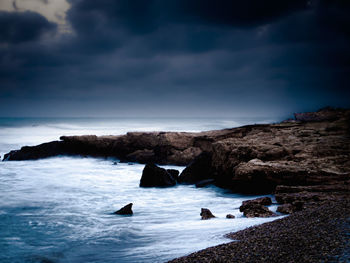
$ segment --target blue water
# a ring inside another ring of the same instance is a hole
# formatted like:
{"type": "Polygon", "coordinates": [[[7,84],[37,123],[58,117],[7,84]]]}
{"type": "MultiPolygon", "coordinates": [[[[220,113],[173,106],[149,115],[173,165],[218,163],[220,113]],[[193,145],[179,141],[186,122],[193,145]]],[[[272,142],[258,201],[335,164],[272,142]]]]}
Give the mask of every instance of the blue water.
{"type": "MultiPolygon", "coordinates": [[[[0,162],[0,262],[162,262],[211,246],[230,241],[222,236],[226,233],[271,220],[273,219],[248,219],[243,217],[238,208],[242,201],[248,198],[212,186],[205,188],[197,189],[193,186],[180,185],[170,188],[139,188],[139,182],[144,165],[120,163],[114,166],[116,160],[72,157],[58,157],[35,161],[0,162]],[[134,204],[133,208],[134,216],[119,216],[112,213],[130,202],[134,204]],[[207,221],[202,221],[199,214],[202,207],[208,208],[218,217],[207,221]],[[231,220],[224,218],[227,213],[235,214],[236,219],[231,220]]],[[[0,119],[0,155],[24,145],[32,145],[56,139],[62,135],[85,134],[121,134],[131,130],[177,130],[197,131],[236,126],[246,123],[228,120],[132,119],[0,119]]],[[[181,171],[184,167],[172,167],[181,171]]]]}

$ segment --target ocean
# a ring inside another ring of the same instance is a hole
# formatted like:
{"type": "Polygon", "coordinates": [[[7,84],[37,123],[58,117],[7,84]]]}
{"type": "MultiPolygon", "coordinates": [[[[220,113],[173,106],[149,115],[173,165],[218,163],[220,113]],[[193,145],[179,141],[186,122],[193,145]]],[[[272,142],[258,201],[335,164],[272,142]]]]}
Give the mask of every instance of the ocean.
{"type": "MultiPolygon", "coordinates": [[[[71,157],[61,156],[41,160],[0,162],[0,262],[147,262],[163,262],[208,247],[231,241],[223,236],[227,233],[243,229],[250,226],[270,221],[277,218],[244,218],[238,209],[243,200],[256,198],[256,196],[243,196],[212,186],[197,188],[192,185],[179,185],[169,188],[140,188],[139,183],[144,165],[135,163],[120,163],[114,159],[71,157]],[[112,213],[128,203],[133,203],[134,216],[120,216],[112,213]],[[217,218],[202,221],[200,218],[201,207],[210,209],[217,218]],[[227,213],[235,215],[236,219],[225,219],[227,213]]],[[[271,122],[271,120],[255,119],[248,119],[166,118],[105,118],[0,118],[0,155],[25,145],[33,145],[58,139],[63,135],[81,135],[85,134],[106,135],[124,134],[129,131],[200,131],[235,127],[252,123],[271,122]]],[[[162,166],[182,171],[185,167],[171,166],[162,166]]]]}

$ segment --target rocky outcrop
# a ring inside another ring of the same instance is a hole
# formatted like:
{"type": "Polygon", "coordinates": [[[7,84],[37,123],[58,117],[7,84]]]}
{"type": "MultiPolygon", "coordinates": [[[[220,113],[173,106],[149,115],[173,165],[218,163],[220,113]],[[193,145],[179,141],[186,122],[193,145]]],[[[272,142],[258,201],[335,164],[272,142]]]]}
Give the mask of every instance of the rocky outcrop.
{"type": "Polygon", "coordinates": [[[55,141],[35,146],[23,147],[19,150],[15,150],[8,153],[4,156],[4,160],[12,161],[15,160],[30,160],[50,157],[60,155],[77,155],[99,157],[112,157],[117,158],[124,162],[155,163],[164,164],[187,165],[204,151],[211,150],[211,143],[219,139],[229,137],[232,129],[227,129],[223,130],[196,133],[180,132],[130,132],[124,135],[116,136],[97,136],[93,135],[75,136],[64,136],[60,137],[60,141],[55,141]]]}
{"type": "Polygon", "coordinates": [[[123,207],[117,211],[113,213],[120,215],[132,215],[133,213],[132,208],[133,204],[131,203],[129,203],[129,204],[123,207]]]}
{"type": "MultiPolygon", "coordinates": [[[[331,119],[327,118],[311,122],[288,122],[276,124],[247,126],[236,128],[229,138],[214,142],[212,146],[212,165],[216,182],[220,186],[230,188],[236,192],[251,193],[273,193],[277,185],[302,186],[309,186],[339,182],[349,179],[350,173],[350,110],[334,110],[331,119]]],[[[317,113],[319,115],[327,115],[329,110],[324,110],[317,113]]]]}
{"type": "MultiPolygon", "coordinates": [[[[305,199],[313,193],[343,193],[349,189],[345,182],[349,182],[350,172],[350,110],[326,108],[314,113],[296,114],[294,120],[273,124],[248,125],[236,128],[196,133],[176,132],[133,132],[118,136],[62,136],[61,140],[30,147],[23,147],[19,150],[10,152],[4,156],[4,160],[19,160],[36,159],[59,155],[110,156],[125,161],[165,164],[188,165],[178,178],[179,183],[197,183],[201,181],[211,179],[217,185],[237,192],[258,194],[273,193],[281,185],[292,188],[287,191],[295,191],[295,187],[303,187],[299,193],[306,191],[305,199]]],[[[278,200],[285,200],[289,196],[293,199],[293,193],[277,192],[278,200]]],[[[324,195],[320,194],[321,200],[324,195]]]]}
{"type": "Polygon", "coordinates": [[[216,218],[215,217],[209,209],[205,208],[201,208],[201,212],[200,215],[202,220],[207,220],[212,218],[216,218]]]}
{"type": "Polygon", "coordinates": [[[159,167],[154,164],[148,164],[144,167],[140,183],[140,187],[167,187],[176,185],[176,182],[172,175],[165,169],[159,167]]]}
{"type": "Polygon", "coordinates": [[[270,205],[272,202],[270,198],[268,197],[263,197],[256,199],[252,200],[244,201],[243,202],[239,209],[240,209],[240,212],[243,212],[244,216],[249,217],[269,217],[274,216],[276,215],[265,206],[266,205],[270,205]]]}
{"type": "Polygon", "coordinates": [[[192,184],[205,180],[209,179],[213,179],[213,172],[211,164],[212,162],[212,158],[211,153],[205,152],[203,152],[191,163],[186,167],[180,175],[178,179],[178,183],[192,184]]]}

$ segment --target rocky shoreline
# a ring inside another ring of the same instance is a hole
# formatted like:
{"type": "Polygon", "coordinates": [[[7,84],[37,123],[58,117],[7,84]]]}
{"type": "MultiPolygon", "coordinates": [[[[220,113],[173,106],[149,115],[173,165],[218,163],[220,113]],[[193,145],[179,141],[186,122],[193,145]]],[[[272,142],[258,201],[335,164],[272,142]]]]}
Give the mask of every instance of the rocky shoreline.
{"type": "MultiPolygon", "coordinates": [[[[258,194],[276,194],[277,201],[285,206],[283,211],[294,211],[297,205],[302,207],[317,202],[349,194],[350,187],[350,109],[341,109],[325,108],[315,112],[295,114],[295,118],[276,124],[250,125],[236,128],[195,133],[177,132],[133,132],[118,136],[62,136],[60,141],[54,141],[31,147],[26,146],[8,153],[3,158],[7,161],[37,159],[61,155],[72,155],[114,157],[124,161],[133,161],[141,163],[149,163],[183,165],[188,165],[177,179],[177,183],[204,185],[209,183],[241,193],[258,194]]],[[[171,185],[177,184],[172,181],[171,185]]]]}
{"type": "Polygon", "coordinates": [[[350,258],[350,243],[349,239],[350,231],[350,204],[349,199],[343,199],[336,202],[328,202],[316,207],[297,212],[287,217],[230,234],[228,236],[236,241],[202,250],[180,258],[168,262],[175,263],[196,262],[200,263],[207,262],[240,262],[244,263],[259,262],[273,263],[290,262],[298,262],[302,263],[309,262],[349,262],[350,258]]]}
{"type": "MultiPolygon", "coordinates": [[[[272,236],[261,235],[266,237],[266,244],[262,245],[263,241],[253,234],[246,240],[261,245],[257,254],[248,251],[232,252],[247,241],[236,242],[199,252],[174,262],[229,262],[233,260],[247,262],[318,262],[318,257],[304,255],[303,259],[293,260],[284,254],[288,245],[281,246],[281,252],[286,261],[277,255],[275,259],[263,260],[266,253],[274,247],[279,251],[279,244],[269,245],[280,235],[274,229],[284,233],[284,228],[295,229],[294,238],[284,240],[282,235],[282,242],[299,242],[298,236],[305,230],[302,220],[315,226],[313,234],[317,232],[318,227],[327,235],[339,241],[339,237],[332,236],[328,229],[334,230],[332,218],[337,218],[345,224],[349,215],[350,179],[350,110],[344,109],[325,108],[315,112],[295,114],[295,118],[276,124],[250,125],[236,128],[196,133],[176,132],[133,132],[118,136],[62,136],[60,140],[30,147],[26,146],[10,152],[4,156],[4,161],[30,160],[62,155],[75,155],[118,158],[122,161],[147,163],[140,183],[140,187],[170,187],[178,184],[195,184],[199,187],[212,184],[240,193],[259,194],[273,194],[280,205],[277,211],[293,216],[257,227],[257,233],[270,231],[272,236]],[[172,171],[157,167],[154,163],[163,164],[185,165],[187,166],[179,176],[172,171]],[[230,254],[232,259],[227,261],[230,254]]],[[[242,206],[245,216],[274,216],[259,200],[254,202],[249,202],[242,206]]],[[[320,240],[320,236],[309,235],[305,241],[307,246],[315,237],[315,242],[327,244],[320,240]]],[[[234,238],[241,237],[243,233],[252,233],[251,228],[233,235],[234,238]]],[[[288,243],[293,250],[299,245],[288,243]]],[[[326,254],[333,253],[333,250],[324,250],[326,254]]],[[[312,254],[313,249],[306,246],[312,254]]],[[[288,236],[292,236],[293,232],[288,232],[288,236]]],[[[257,247],[251,247],[253,252],[257,247]]]]}

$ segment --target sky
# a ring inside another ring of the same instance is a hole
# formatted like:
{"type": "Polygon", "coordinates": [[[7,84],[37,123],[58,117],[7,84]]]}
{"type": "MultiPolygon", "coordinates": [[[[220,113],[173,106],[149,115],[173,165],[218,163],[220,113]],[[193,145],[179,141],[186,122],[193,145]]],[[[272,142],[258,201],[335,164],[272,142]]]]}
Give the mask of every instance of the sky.
{"type": "Polygon", "coordinates": [[[230,117],[285,116],[294,112],[313,111],[326,106],[350,107],[350,0],[263,0],[98,0],[0,0],[0,117],[151,117],[230,117]]]}

